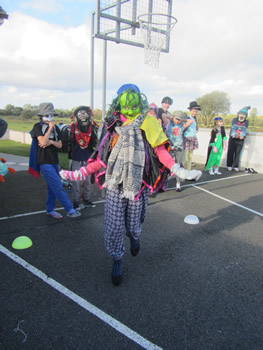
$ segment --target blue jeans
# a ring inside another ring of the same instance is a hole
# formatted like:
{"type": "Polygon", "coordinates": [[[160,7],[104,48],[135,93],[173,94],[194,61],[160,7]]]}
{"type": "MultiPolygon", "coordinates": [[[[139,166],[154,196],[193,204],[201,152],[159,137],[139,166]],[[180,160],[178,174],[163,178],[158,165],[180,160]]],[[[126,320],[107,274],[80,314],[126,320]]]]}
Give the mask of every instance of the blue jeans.
{"type": "Polygon", "coordinates": [[[71,202],[68,197],[67,194],[63,188],[61,179],[59,175],[59,168],[58,164],[42,164],[44,165],[40,165],[40,169],[43,176],[47,184],[47,195],[46,208],[47,212],[50,212],[54,210],[56,203],[56,199],[58,199],[66,211],[68,212],[72,209],[72,205],[71,202]]]}

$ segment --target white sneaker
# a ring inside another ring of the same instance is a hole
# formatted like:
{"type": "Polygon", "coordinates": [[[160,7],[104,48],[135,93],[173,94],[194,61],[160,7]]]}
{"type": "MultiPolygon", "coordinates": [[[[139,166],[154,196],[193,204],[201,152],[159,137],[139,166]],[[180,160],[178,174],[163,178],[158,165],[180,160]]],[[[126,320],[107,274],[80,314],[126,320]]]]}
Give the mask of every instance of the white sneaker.
{"type": "Polygon", "coordinates": [[[215,175],[214,170],[213,172],[213,168],[212,167],[209,171],[210,176],[211,175],[215,175]]]}
{"type": "Polygon", "coordinates": [[[234,171],[239,172],[239,168],[234,168],[234,171]]]}
{"type": "Polygon", "coordinates": [[[228,169],[227,167],[228,171],[232,171],[232,167],[228,167],[228,169]]]}
{"type": "Polygon", "coordinates": [[[180,183],[177,182],[176,185],[176,192],[181,192],[181,188],[180,183]]]}
{"type": "Polygon", "coordinates": [[[217,175],[222,175],[221,171],[220,173],[217,167],[214,173],[217,175]]]}

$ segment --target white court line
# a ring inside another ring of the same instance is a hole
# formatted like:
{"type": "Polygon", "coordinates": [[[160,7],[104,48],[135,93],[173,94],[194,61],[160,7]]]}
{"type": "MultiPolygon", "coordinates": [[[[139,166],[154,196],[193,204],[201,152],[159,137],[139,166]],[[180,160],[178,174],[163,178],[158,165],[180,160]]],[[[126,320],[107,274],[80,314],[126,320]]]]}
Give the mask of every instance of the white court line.
{"type": "Polygon", "coordinates": [[[263,214],[259,212],[253,210],[249,208],[237,203],[223,197],[209,191],[201,187],[194,185],[192,186],[194,187],[212,195],[216,197],[232,204],[246,210],[251,212],[262,217],[263,217],[263,214]]]}
{"type": "Polygon", "coordinates": [[[53,288],[58,291],[71,300],[93,315],[101,320],[114,329],[142,347],[142,348],[152,350],[162,350],[162,349],[141,336],[136,332],[132,330],[120,322],[116,320],[98,308],[76,294],[58,282],[48,276],[13,253],[8,250],[4,246],[0,245],[0,251],[4,254],[27,270],[53,288]]]}
{"type": "MultiPolygon", "coordinates": [[[[243,174],[241,175],[236,175],[232,177],[220,178],[215,179],[213,180],[209,180],[201,182],[196,183],[199,185],[210,183],[213,182],[217,182],[227,180],[238,178],[239,177],[250,176],[253,174],[243,174]]],[[[191,187],[195,186],[195,185],[194,181],[193,183],[185,185],[181,185],[181,188],[187,187],[191,187]]],[[[175,187],[171,187],[173,188],[168,188],[167,191],[174,190],[177,188],[175,187]]]]}
{"type": "MultiPolygon", "coordinates": [[[[29,216],[39,214],[46,213],[46,210],[42,210],[40,211],[32,212],[21,214],[14,215],[12,216],[4,217],[0,217],[0,221],[3,220],[11,219],[21,217],[29,216]]],[[[102,201],[97,201],[93,203],[95,204],[104,203],[104,200],[100,200],[102,201]]],[[[55,208],[56,211],[60,211],[64,209],[65,208],[61,207],[59,208],[55,208]]]]}
{"type": "MultiPolygon", "coordinates": [[[[11,219],[16,218],[28,216],[39,214],[46,213],[46,210],[41,210],[43,211],[32,212],[21,214],[5,217],[0,217],[0,221],[3,220],[11,219]]],[[[211,182],[215,182],[232,179],[239,177],[247,176],[251,176],[253,174],[244,174],[242,175],[236,175],[232,177],[222,178],[218,178],[218,179],[201,182],[196,183],[199,185],[204,184],[206,184],[211,182]]],[[[181,185],[181,188],[188,187],[192,187],[196,185],[192,184],[188,184],[186,185],[181,185]]],[[[102,200],[100,201],[93,202],[96,204],[103,203],[106,201],[102,200]]],[[[171,188],[168,188],[167,191],[175,190],[177,188],[175,187],[171,188]]],[[[59,211],[64,209],[62,206],[61,208],[57,208],[54,210],[59,211]]]]}

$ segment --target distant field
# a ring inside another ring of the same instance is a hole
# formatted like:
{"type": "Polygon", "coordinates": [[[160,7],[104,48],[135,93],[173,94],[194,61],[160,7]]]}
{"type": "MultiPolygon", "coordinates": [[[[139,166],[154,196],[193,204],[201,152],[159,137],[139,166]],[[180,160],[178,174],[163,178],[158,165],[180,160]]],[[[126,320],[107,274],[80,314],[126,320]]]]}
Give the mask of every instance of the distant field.
{"type": "MultiPolygon", "coordinates": [[[[30,145],[24,144],[17,142],[9,140],[0,140],[0,153],[3,153],[15,155],[27,157],[29,157],[30,151],[30,145]]],[[[68,169],[69,165],[68,154],[59,152],[59,163],[60,167],[64,169],[68,169]]]]}
{"type": "MultiPolygon", "coordinates": [[[[11,130],[25,132],[30,132],[32,129],[35,123],[36,123],[40,120],[37,118],[27,121],[16,119],[14,119],[14,117],[3,116],[2,118],[7,121],[8,125],[8,129],[11,130]]],[[[68,118],[55,118],[55,122],[58,126],[59,123],[70,124],[70,119],[68,118]]],[[[95,120],[97,124],[101,125],[101,121],[95,120]]]]}
{"type": "Polygon", "coordinates": [[[30,145],[17,142],[9,140],[0,140],[0,152],[3,153],[16,155],[20,156],[29,157],[30,147],[30,145]]]}
{"type": "MultiPolygon", "coordinates": [[[[7,121],[8,125],[8,129],[11,130],[25,132],[31,132],[29,131],[33,129],[34,124],[38,122],[38,119],[34,120],[25,121],[11,118],[7,117],[2,118],[7,121]]],[[[63,119],[61,118],[57,119],[55,118],[56,125],[57,124],[61,123],[65,123],[69,124],[69,119],[63,119]]]]}

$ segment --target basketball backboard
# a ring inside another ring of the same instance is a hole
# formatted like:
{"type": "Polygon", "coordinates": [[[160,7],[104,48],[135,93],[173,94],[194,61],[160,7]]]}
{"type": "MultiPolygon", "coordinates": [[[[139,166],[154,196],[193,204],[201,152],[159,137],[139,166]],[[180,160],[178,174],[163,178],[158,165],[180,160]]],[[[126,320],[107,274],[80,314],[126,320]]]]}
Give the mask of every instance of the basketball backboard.
{"type": "MultiPolygon", "coordinates": [[[[140,47],[144,47],[144,37],[139,24],[138,17],[145,14],[158,14],[167,15],[167,26],[170,26],[170,18],[172,11],[172,0],[97,0],[97,4],[95,14],[95,27],[93,33],[94,37],[116,42],[140,47]]],[[[169,37],[165,37],[163,41],[163,47],[161,48],[161,52],[169,52],[169,37]]],[[[151,30],[155,31],[154,25],[153,23],[151,30]]],[[[164,30],[164,36],[167,34],[164,30]]]]}

